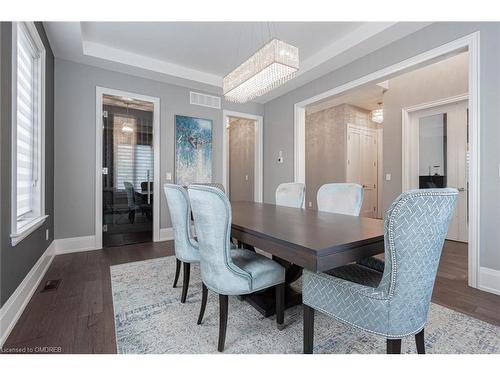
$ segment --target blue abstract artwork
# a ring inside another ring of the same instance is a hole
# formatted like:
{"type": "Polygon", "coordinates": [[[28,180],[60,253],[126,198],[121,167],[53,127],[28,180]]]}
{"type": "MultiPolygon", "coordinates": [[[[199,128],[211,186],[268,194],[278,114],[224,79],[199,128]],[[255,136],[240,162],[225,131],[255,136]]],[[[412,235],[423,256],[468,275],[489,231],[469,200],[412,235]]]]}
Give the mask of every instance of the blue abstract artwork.
{"type": "Polygon", "coordinates": [[[186,186],[192,183],[207,183],[212,182],[212,120],[175,115],[176,131],[176,174],[176,183],[183,186],[186,186]]]}

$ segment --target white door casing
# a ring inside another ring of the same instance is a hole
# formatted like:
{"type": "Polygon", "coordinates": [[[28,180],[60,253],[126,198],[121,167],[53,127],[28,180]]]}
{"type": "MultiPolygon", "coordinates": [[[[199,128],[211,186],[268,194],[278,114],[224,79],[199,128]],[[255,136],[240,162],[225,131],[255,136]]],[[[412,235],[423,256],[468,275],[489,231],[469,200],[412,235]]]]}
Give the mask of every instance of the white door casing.
{"type": "MultiPolygon", "coordinates": [[[[102,248],[102,224],[103,220],[102,215],[103,196],[102,191],[102,175],[103,157],[102,153],[103,145],[103,118],[102,114],[103,106],[103,95],[109,95],[132,98],[153,103],[153,152],[154,156],[153,189],[154,194],[160,197],[160,99],[157,97],[146,96],[146,95],[108,88],[96,86],[96,146],[95,153],[96,151],[95,188],[95,248],[98,249],[102,248]]],[[[153,199],[153,242],[160,241],[160,203],[161,199],[153,199]]]]}

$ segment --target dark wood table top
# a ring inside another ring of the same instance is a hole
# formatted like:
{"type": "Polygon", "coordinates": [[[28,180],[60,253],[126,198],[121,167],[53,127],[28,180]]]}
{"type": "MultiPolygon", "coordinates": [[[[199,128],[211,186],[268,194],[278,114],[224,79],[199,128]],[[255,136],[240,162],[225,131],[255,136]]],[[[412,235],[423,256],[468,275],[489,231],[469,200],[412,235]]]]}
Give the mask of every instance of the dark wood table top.
{"type": "Polygon", "coordinates": [[[369,256],[383,252],[384,229],[383,220],[329,213],[306,209],[301,209],[251,202],[232,202],[232,236],[246,243],[269,252],[274,255],[305,268],[315,271],[324,271],[369,256]]]}

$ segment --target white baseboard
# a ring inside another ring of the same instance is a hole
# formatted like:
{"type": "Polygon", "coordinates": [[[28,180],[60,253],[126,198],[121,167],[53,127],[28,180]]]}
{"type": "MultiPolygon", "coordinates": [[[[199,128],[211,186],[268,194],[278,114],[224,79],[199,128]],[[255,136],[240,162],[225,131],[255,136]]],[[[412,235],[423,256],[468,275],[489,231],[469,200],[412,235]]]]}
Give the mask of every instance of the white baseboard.
{"type": "MultiPolygon", "coordinates": [[[[96,237],[94,234],[89,236],[75,237],[58,239],[54,240],[55,246],[55,254],[57,255],[70,253],[83,251],[96,250],[100,249],[96,245],[96,237]]],[[[160,228],[160,237],[159,241],[166,241],[174,239],[173,232],[173,227],[167,228],[160,228]]]]}
{"type": "Polygon", "coordinates": [[[53,259],[55,254],[55,241],[53,241],[38,260],[19,285],[14,292],[1,308],[0,311],[0,347],[3,347],[4,343],[17,322],[45,274],[53,259]]]}
{"type": "Polygon", "coordinates": [[[479,289],[485,291],[499,295],[500,295],[500,270],[493,269],[484,267],[480,267],[479,276],[479,289]]]}
{"type": "Polygon", "coordinates": [[[96,238],[95,234],[90,236],[74,237],[70,238],[58,239],[54,240],[55,244],[55,251],[56,255],[76,252],[92,250],[97,250],[96,243],[96,238]]]}

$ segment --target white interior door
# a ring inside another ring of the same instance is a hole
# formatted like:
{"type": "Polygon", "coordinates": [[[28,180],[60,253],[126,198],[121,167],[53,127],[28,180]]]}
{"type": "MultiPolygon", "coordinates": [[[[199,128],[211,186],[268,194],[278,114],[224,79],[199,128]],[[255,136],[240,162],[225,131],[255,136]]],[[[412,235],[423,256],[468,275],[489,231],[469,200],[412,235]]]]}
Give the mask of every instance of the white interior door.
{"type": "Polygon", "coordinates": [[[352,125],[348,125],[347,132],[347,153],[346,182],[358,183],[364,187],[364,198],[361,210],[361,215],[367,217],[376,217],[378,205],[377,183],[378,177],[378,156],[377,133],[376,129],[358,127],[352,125]]]}
{"type": "Polygon", "coordinates": [[[459,194],[457,204],[452,221],[449,227],[448,238],[458,241],[464,242],[468,242],[468,180],[467,149],[468,151],[467,136],[467,121],[468,113],[467,102],[463,102],[456,105],[447,112],[447,149],[448,171],[447,186],[458,188],[459,194]]]}
{"type": "Polygon", "coordinates": [[[419,188],[442,187],[453,187],[459,190],[457,205],[448,232],[447,239],[464,242],[468,242],[468,166],[467,162],[468,144],[467,136],[468,126],[468,100],[414,113],[417,127],[418,141],[418,165],[415,175],[419,188]]]}

